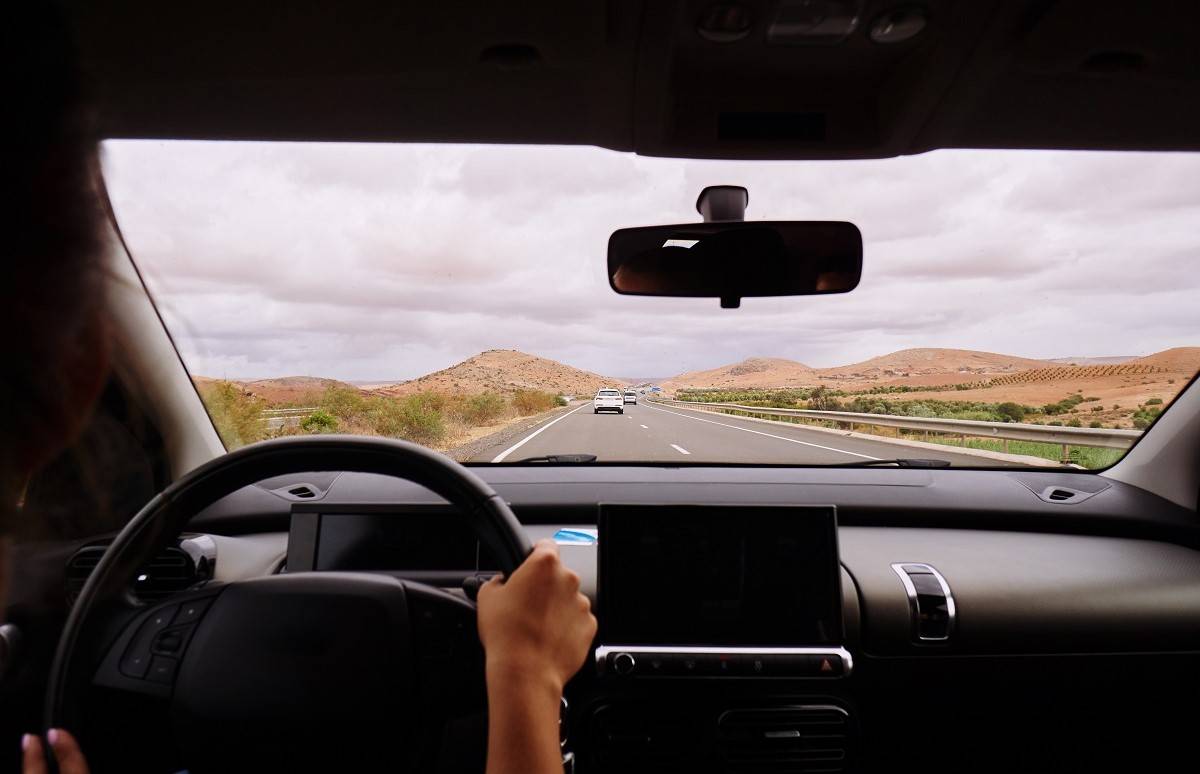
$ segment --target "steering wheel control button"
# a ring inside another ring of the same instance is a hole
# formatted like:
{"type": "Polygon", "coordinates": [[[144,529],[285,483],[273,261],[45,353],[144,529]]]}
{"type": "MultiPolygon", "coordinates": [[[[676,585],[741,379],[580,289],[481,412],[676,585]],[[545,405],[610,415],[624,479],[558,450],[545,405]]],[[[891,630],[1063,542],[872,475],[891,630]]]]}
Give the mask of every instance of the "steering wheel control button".
{"type": "Polygon", "coordinates": [[[205,597],[187,601],[181,604],[177,619],[174,623],[179,624],[194,623],[203,615],[212,601],[213,597],[205,597]]]}
{"type": "Polygon", "coordinates": [[[178,665],[178,661],[172,658],[161,656],[155,656],[151,662],[146,678],[153,682],[168,684],[173,683],[178,665]]]}
{"type": "Polygon", "coordinates": [[[139,679],[144,679],[148,670],[151,658],[150,653],[138,653],[131,649],[122,660],[120,666],[120,671],[127,676],[139,679]]]}
{"type": "Polygon", "coordinates": [[[178,656],[183,649],[195,626],[189,626],[172,627],[160,633],[155,640],[152,647],[152,653],[178,656]]]}
{"type": "Polygon", "coordinates": [[[180,605],[170,605],[154,611],[138,630],[120,663],[120,671],[130,677],[145,679],[151,660],[151,650],[158,637],[171,623],[178,611],[180,605]]]}
{"type": "Polygon", "coordinates": [[[625,652],[621,652],[613,656],[612,661],[612,666],[615,673],[622,676],[632,674],[635,670],[637,666],[637,661],[631,653],[625,652]]]}

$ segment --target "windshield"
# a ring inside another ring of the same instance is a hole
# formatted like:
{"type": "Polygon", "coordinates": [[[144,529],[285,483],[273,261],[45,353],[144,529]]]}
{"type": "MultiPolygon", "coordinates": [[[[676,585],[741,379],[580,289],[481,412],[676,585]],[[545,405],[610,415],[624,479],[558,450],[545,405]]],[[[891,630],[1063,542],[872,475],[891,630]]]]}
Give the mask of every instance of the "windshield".
{"type": "Polygon", "coordinates": [[[1117,461],[1200,369],[1200,275],[1191,270],[1200,215],[1200,155],[1021,151],[945,151],[882,161],[740,162],[645,158],[590,147],[538,147],[110,141],[104,146],[104,170],[117,222],[227,448],[281,435],[340,432],[408,438],[469,462],[515,463],[528,458],[660,463],[881,464],[885,460],[942,460],[956,466],[1069,466],[1096,470],[1117,461]],[[741,184],[751,192],[747,220],[847,220],[860,226],[864,242],[862,284],[846,295],[745,299],[739,309],[720,309],[715,299],[620,297],[609,288],[605,259],[608,236],[619,227],[699,221],[693,202],[704,185],[741,184]],[[629,396],[640,400],[599,407],[588,396],[629,396]]]}

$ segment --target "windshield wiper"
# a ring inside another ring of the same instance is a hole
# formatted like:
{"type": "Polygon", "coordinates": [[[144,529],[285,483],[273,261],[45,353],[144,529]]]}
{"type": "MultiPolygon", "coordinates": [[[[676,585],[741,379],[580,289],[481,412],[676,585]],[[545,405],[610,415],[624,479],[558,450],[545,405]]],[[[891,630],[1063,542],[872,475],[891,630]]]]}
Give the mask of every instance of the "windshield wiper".
{"type": "Polygon", "coordinates": [[[881,459],[839,464],[832,467],[846,467],[891,466],[910,468],[943,468],[950,467],[951,463],[945,460],[926,458],[897,458],[893,459],[881,459]]]}
{"type": "Polygon", "coordinates": [[[551,455],[536,456],[518,460],[516,464],[573,464],[590,463],[596,461],[597,456],[593,454],[555,454],[551,455]]]}

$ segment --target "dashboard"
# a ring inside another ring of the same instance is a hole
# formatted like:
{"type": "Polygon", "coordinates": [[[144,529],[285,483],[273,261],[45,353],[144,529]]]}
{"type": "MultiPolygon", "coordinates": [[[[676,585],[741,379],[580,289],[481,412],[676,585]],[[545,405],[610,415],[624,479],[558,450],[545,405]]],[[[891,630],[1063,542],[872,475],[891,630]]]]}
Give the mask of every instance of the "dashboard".
{"type": "MultiPolygon", "coordinates": [[[[475,469],[510,502],[532,540],[555,537],[566,564],[579,573],[601,624],[592,659],[568,687],[563,739],[576,771],[844,771],[917,768],[950,771],[1110,764],[1128,753],[1139,767],[1186,748],[1192,716],[1161,711],[1191,699],[1200,671],[1200,539],[1195,513],[1113,480],[1061,472],[732,468],[495,467],[475,469]],[[1144,734],[1155,746],[1128,743],[1144,734]]],[[[207,540],[210,578],[221,582],[274,573],[352,569],[392,573],[470,595],[472,582],[491,575],[496,565],[453,508],[420,486],[382,476],[317,472],[270,479],[230,495],[193,519],[190,538],[207,540]]]]}

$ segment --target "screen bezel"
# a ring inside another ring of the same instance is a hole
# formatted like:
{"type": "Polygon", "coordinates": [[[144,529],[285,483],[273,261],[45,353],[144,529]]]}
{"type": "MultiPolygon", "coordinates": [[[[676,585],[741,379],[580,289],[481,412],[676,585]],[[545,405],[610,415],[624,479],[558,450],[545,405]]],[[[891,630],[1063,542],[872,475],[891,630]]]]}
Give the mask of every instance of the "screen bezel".
{"type": "Polygon", "coordinates": [[[828,623],[833,635],[828,641],[751,643],[759,647],[831,647],[844,644],[846,636],[840,553],[835,506],[670,504],[646,504],[600,503],[598,516],[597,567],[596,593],[600,643],[608,644],[653,645],[691,647],[723,647],[716,644],[695,642],[650,642],[645,638],[633,638],[615,639],[612,627],[613,615],[610,596],[607,592],[607,579],[613,570],[612,563],[621,561],[619,557],[613,556],[610,541],[605,540],[613,518],[642,518],[651,519],[666,512],[695,511],[710,516],[724,512],[732,518],[743,519],[755,513],[770,513],[774,518],[784,511],[796,513],[799,518],[822,518],[833,557],[826,570],[832,576],[825,579],[836,592],[833,608],[833,619],[828,623]]]}
{"type": "MultiPolygon", "coordinates": [[[[329,519],[335,520],[340,516],[376,516],[383,518],[417,515],[443,514],[448,518],[462,518],[461,511],[453,505],[441,503],[425,503],[400,505],[388,504],[348,504],[294,503],[291,509],[286,566],[287,573],[300,572],[323,571],[319,566],[321,534],[329,519]]],[[[477,550],[475,567],[446,568],[442,571],[418,570],[376,570],[383,573],[399,574],[416,579],[426,577],[431,580],[447,577],[453,578],[465,573],[480,572],[478,564],[479,555],[477,550]]]]}

